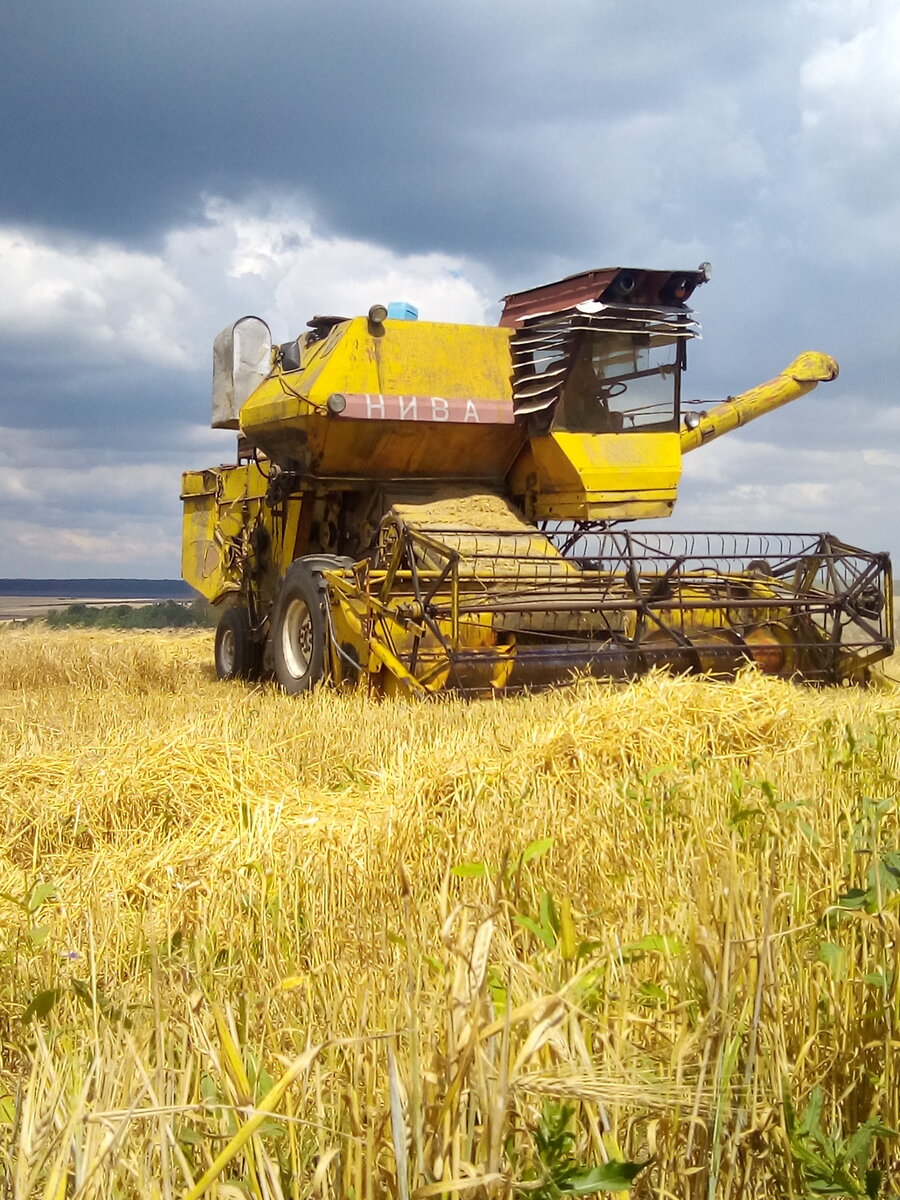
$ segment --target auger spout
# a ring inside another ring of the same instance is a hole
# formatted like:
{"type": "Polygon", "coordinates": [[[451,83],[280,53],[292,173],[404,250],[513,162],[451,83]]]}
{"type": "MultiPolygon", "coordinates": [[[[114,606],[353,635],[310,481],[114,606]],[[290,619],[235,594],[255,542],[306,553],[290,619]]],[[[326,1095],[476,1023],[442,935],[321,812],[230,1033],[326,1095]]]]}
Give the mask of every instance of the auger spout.
{"type": "Polygon", "coordinates": [[[820,383],[838,378],[839,366],[835,359],[825,353],[809,351],[800,355],[778,376],[741,394],[727,399],[703,416],[693,428],[684,428],[681,433],[681,452],[686,453],[799,398],[811,391],[820,383]]]}

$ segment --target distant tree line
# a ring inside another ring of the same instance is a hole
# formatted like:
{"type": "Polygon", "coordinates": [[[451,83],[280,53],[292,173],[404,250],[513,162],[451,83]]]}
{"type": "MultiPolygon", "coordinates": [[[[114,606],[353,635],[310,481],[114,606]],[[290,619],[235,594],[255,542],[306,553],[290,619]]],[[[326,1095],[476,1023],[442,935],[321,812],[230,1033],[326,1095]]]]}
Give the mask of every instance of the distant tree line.
{"type": "Polygon", "coordinates": [[[63,609],[50,611],[45,618],[50,627],[83,627],[125,629],[151,629],[201,627],[208,627],[215,624],[215,616],[207,602],[199,600],[187,605],[171,600],[140,606],[122,604],[93,606],[82,603],[74,603],[63,609]]]}

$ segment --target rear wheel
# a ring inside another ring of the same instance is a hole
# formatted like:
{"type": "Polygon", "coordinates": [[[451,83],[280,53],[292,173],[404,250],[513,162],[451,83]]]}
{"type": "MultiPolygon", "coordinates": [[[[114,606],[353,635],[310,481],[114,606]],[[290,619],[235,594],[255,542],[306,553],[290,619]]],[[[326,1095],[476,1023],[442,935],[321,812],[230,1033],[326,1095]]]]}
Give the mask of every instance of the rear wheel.
{"type": "Polygon", "coordinates": [[[261,646],[253,639],[248,612],[245,608],[231,607],[223,612],[217,626],[215,638],[215,664],[217,677],[221,680],[248,679],[258,675],[261,664],[261,646]]]}
{"type": "Polygon", "coordinates": [[[286,574],[279,594],[273,621],[272,646],[276,678],[282,688],[290,694],[299,694],[308,690],[323,679],[325,671],[325,656],[327,634],[324,608],[325,602],[319,578],[301,560],[291,566],[286,574]]]}

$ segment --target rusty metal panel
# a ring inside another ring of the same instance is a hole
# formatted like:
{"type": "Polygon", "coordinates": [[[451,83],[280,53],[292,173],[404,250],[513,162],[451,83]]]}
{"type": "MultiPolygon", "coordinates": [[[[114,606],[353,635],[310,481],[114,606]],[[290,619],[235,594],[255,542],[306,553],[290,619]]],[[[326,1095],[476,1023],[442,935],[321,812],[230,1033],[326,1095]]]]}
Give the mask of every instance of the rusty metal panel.
{"type": "Polygon", "coordinates": [[[526,318],[569,310],[580,304],[603,300],[608,303],[658,306],[683,305],[693,292],[708,276],[703,270],[672,271],[617,267],[591,270],[567,277],[561,280],[504,297],[504,309],[499,323],[501,327],[519,327],[526,318]]]}
{"type": "Polygon", "coordinates": [[[504,309],[499,324],[504,327],[515,327],[527,316],[548,312],[557,312],[585,301],[596,300],[617,275],[622,268],[617,267],[591,270],[567,277],[559,281],[504,296],[504,309]]]}

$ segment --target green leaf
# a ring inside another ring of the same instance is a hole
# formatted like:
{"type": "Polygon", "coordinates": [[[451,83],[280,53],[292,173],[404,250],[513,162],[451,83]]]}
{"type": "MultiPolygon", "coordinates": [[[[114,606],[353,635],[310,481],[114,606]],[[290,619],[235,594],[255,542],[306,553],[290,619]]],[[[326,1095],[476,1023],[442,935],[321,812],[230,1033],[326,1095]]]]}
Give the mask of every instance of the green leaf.
{"type": "Polygon", "coordinates": [[[15,1119],[15,1102],[13,1097],[8,1094],[0,1095],[0,1124],[13,1124],[15,1119]]]}
{"type": "Polygon", "coordinates": [[[821,1134],[821,1128],[820,1124],[824,1098],[822,1088],[816,1084],[811,1093],[797,1130],[799,1136],[821,1134]]]}
{"type": "Polygon", "coordinates": [[[488,976],[488,988],[496,1016],[501,1016],[505,1015],[508,1005],[508,992],[506,986],[496,975],[489,971],[488,976]]]}
{"type": "Polygon", "coordinates": [[[549,891],[545,891],[542,896],[540,907],[540,918],[542,926],[547,930],[551,930],[558,937],[560,930],[560,924],[558,912],[553,896],[549,891]]]}
{"type": "Polygon", "coordinates": [[[270,1091],[273,1086],[275,1081],[269,1072],[264,1068],[260,1071],[255,1083],[255,1090],[257,1102],[270,1091]]]}
{"type": "Polygon", "coordinates": [[[32,926],[28,932],[28,936],[31,943],[35,948],[39,948],[46,940],[50,931],[48,926],[32,926]]]}
{"type": "Polygon", "coordinates": [[[480,878],[488,876],[488,870],[484,862],[473,862],[454,866],[451,870],[451,874],[460,878],[480,878]]]}
{"type": "Polygon", "coordinates": [[[569,1175],[565,1182],[557,1185],[562,1194],[585,1195],[601,1191],[609,1191],[613,1192],[628,1190],[638,1174],[651,1164],[652,1159],[641,1163],[618,1161],[613,1161],[569,1175]]]}
{"type": "Polygon", "coordinates": [[[640,982],[638,990],[640,998],[639,1002],[642,1006],[647,1007],[656,1008],[665,1003],[668,998],[666,991],[658,985],[648,980],[640,982]]]}
{"type": "Polygon", "coordinates": [[[865,1124],[871,1127],[875,1137],[888,1138],[894,1138],[899,1136],[898,1131],[890,1127],[885,1126],[881,1122],[874,1118],[870,1118],[865,1124]]]}
{"type": "Polygon", "coordinates": [[[769,803],[773,805],[776,795],[775,787],[766,779],[758,781],[757,785],[769,803]]]}
{"type": "Polygon", "coordinates": [[[846,977],[847,959],[846,951],[840,946],[828,941],[820,943],[818,959],[827,965],[830,973],[835,980],[840,981],[846,977]]]}
{"type": "Polygon", "coordinates": [[[881,989],[886,995],[889,989],[890,983],[884,974],[880,972],[867,973],[864,979],[866,984],[881,989]]]}
{"type": "Polygon", "coordinates": [[[879,888],[883,896],[894,894],[900,889],[900,874],[889,865],[884,858],[869,869],[867,876],[870,891],[877,893],[879,888]]]}
{"type": "Polygon", "coordinates": [[[44,883],[35,886],[32,890],[27,901],[27,908],[30,913],[33,913],[57,893],[57,885],[50,883],[44,883]]]}
{"type": "Polygon", "coordinates": [[[284,1124],[275,1120],[265,1120],[258,1128],[256,1132],[256,1136],[266,1136],[278,1139],[284,1137],[286,1132],[284,1124]]]}
{"type": "Polygon", "coordinates": [[[848,1141],[846,1151],[847,1157],[857,1168],[860,1174],[864,1173],[871,1157],[873,1144],[876,1138],[891,1138],[897,1136],[895,1131],[883,1125],[875,1119],[870,1119],[863,1123],[853,1134],[848,1141]]]}
{"type": "Polygon", "coordinates": [[[72,988],[75,994],[88,1008],[93,1009],[96,1004],[94,992],[88,984],[78,979],[72,979],[72,988]]]}
{"type": "Polygon", "coordinates": [[[743,795],[744,789],[746,785],[746,781],[740,771],[736,768],[732,768],[730,779],[730,790],[733,797],[739,800],[743,795]]]}
{"type": "Polygon", "coordinates": [[[648,934],[622,948],[623,955],[637,955],[656,952],[664,954],[679,955],[685,953],[685,945],[675,938],[664,935],[648,934]]]}
{"type": "Polygon", "coordinates": [[[871,1156],[872,1145],[875,1134],[867,1121],[855,1131],[847,1143],[846,1152],[848,1160],[856,1166],[859,1171],[864,1171],[871,1156]]]}
{"type": "Polygon", "coordinates": [[[821,1178],[829,1178],[832,1173],[832,1165],[811,1149],[802,1141],[794,1139],[791,1143],[791,1154],[795,1161],[817,1175],[821,1178]]]}
{"type": "Polygon", "coordinates": [[[782,1080],[782,1096],[785,1126],[789,1139],[793,1140],[796,1128],[796,1116],[792,1099],[790,1095],[789,1086],[787,1080],[782,1080]]]}
{"type": "Polygon", "coordinates": [[[47,989],[36,994],[28,1004],[21,1017],[22,1023],[27,1024],[34,1018],[43,1019],[48,1015],[61,995],[61,989],[47,989]]]}
{"type": "Polygon", "coordinates": [[[555,946],[556,940],[552,930],[546,928],[538,924],[533,918],[519,914],[514,914],[514,919],[516,923],[530,932],[550,949],[555,946]]]}
{"type": "Polygon", "coordinates": [[[98,989],[94,989],[89,983],[74,978],[71,982],[72,991],[90,1009],[97,1009],[103,1017],[111,1022],[121,1022],[124,1027],[128,1029],[133,1028],[133,1023],[122,1008],[114,1005],[104,993],[98,989]]]}
{"type": "Polygon", "coordinates": [[[805,839],[815,848],[821,846],[821,839],[816,831],[811,824],[801,818],[798,821],[798,826],[805,839]]]}
{"type": "Polygon", "coordinates": [[[837,904],[841,909],[854,910],[861,910],[865,909],[869,894],[867,891],[859,888],[851,888],[837,897],[837,904]]]}
{"type": "Polygon", "coordinates": [[[849,1197],[859,1196],[859,1191],[852,1180],[845,1181],[840,1178],[834,1179],[813,1180],[808,1184],[810,1192],[815,1195],[840,1197],[845,1200],[849,1197]]]}
{"type": "Polygon", "coordinates": [[[554,841],[553,837],[549,837],[531,842],[522,853],[521,859],[524,864],[547,853],[552,846],[554,841]]]}
{"type": "Polygon", "coordinates": [[[600,968],[589,968],[580,974],[572,994],[577,998],[577,1003],[589,1010],[600,1003],[603,993],[605,978],[604,970],[600,968]]]}
{"type": "Polygon", "coordinates": [[[733,812],[728,822],[733,826],[738,827],[748,821],[750,818],[763,815],[763,810],[758,807],[747,807],[733,812]]]}

